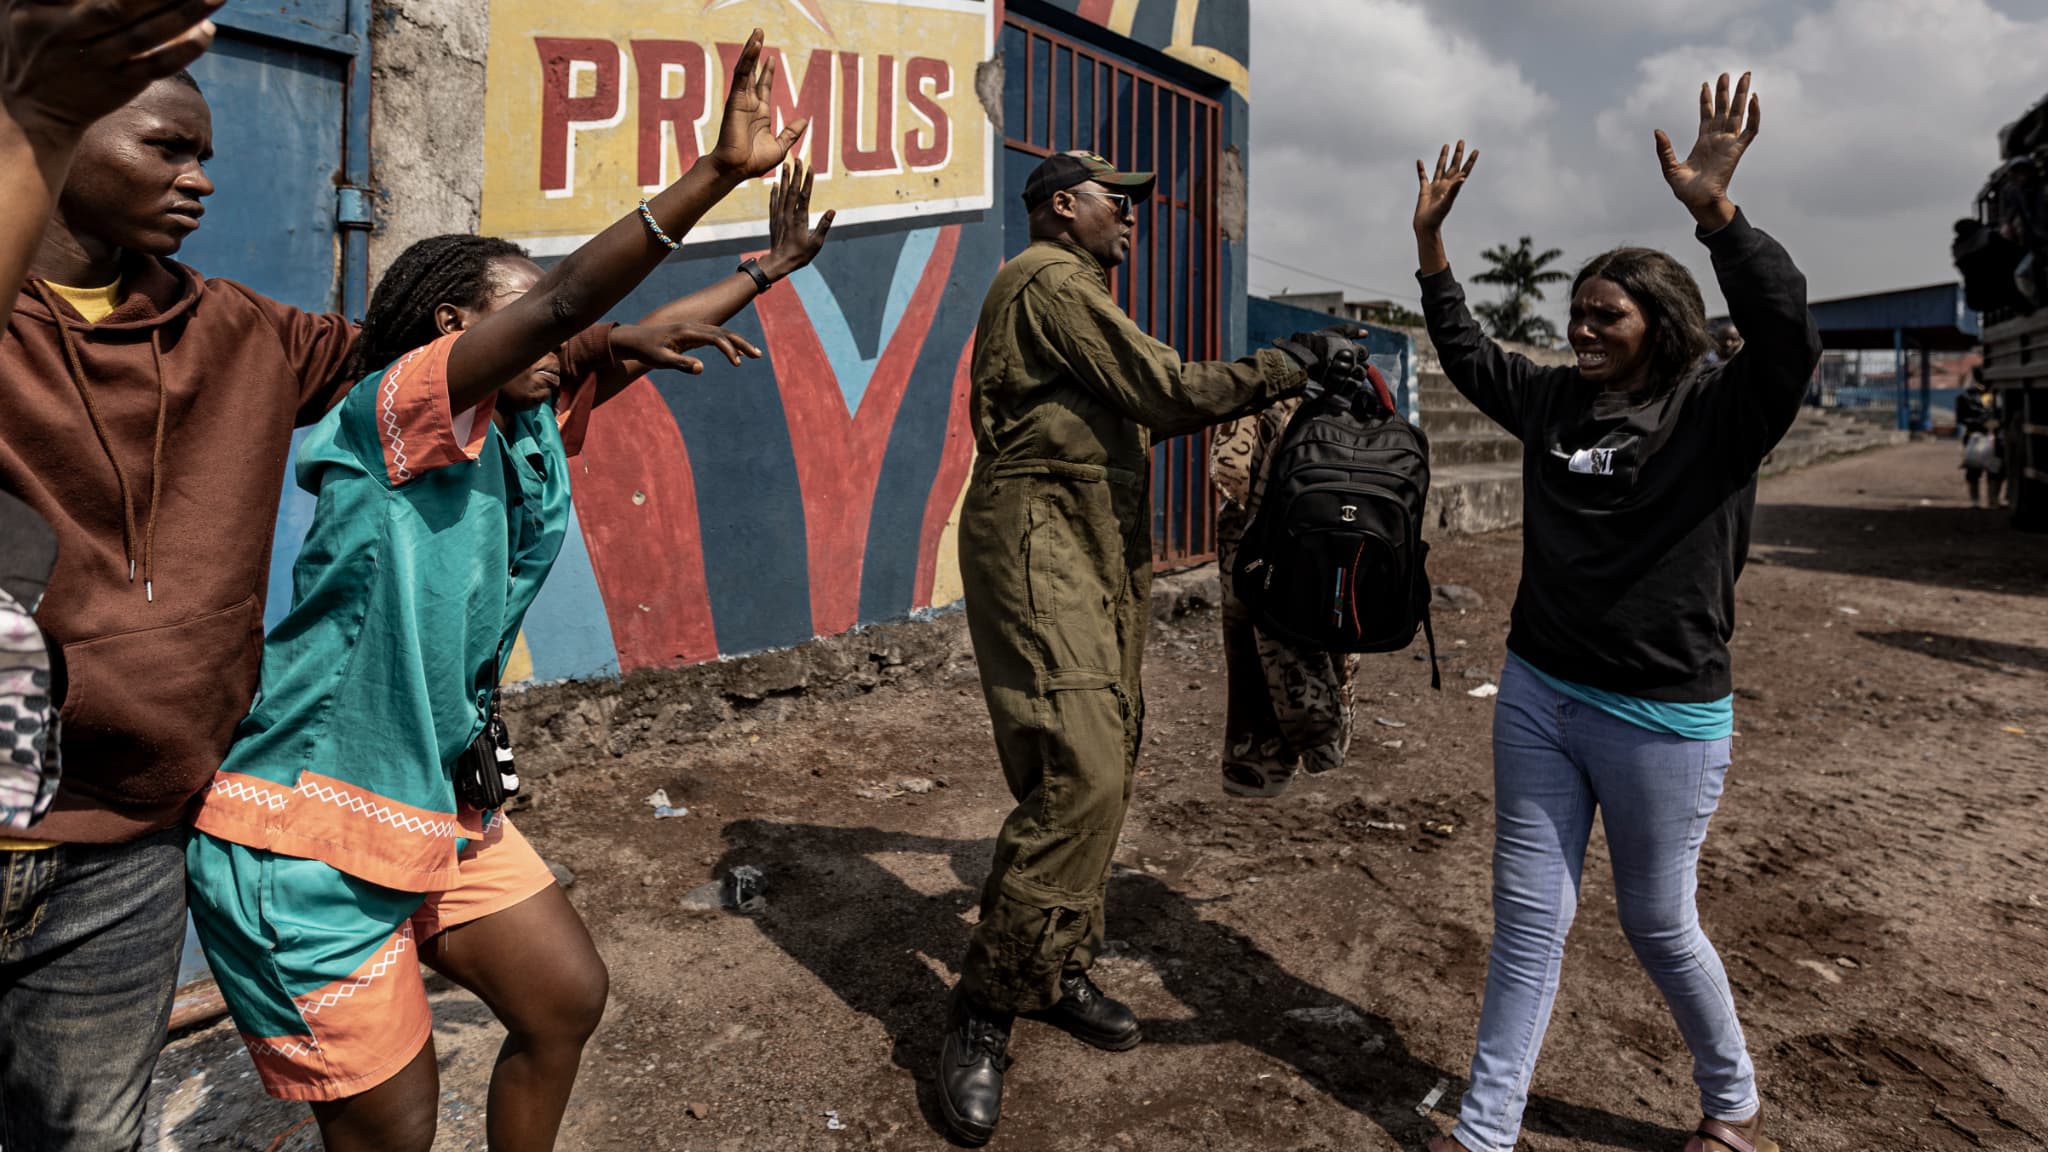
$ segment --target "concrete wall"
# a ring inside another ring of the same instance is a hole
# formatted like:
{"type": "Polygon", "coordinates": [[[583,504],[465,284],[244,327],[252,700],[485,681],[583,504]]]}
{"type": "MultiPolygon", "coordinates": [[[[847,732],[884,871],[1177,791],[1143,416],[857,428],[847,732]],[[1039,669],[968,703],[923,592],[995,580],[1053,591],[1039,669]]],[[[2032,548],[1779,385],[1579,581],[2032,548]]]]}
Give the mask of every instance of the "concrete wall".
{"type": "Polygon", "coordinates": [[[378,192],[378,223],[369,241],[372,285],[394,258],[415,240],[450,232],[474,232],[478,229],[484,165],[484,121],[479,113],[485,87],[490,8],[484,0],[406,0],[377,7],[372,39],[372,181],[378,192]]]}
{"type": "MultiPolygon", "coordinates": [[[[966,361],[984,288],[1020,237],[1008,236],[1000,127],[987,120],[1001,72],[974,58],[952,60],[951,85],[975,110],[954,131],[992,135],[995,159],[981,188],[965,151],[932,178],[981,196],[984,207],[961,209],[951,190],[934,210],[922,210],[905,173],[884,174],[896,202],[864,206],[869,222],[841,223],[817,263],[740,314],[731,325],[768,352],[763,361],[693,377],[660,372],[598,411],[574,473],[576,527],[529,621],[508,678],[548,681],[687,664],[792,645],[945,607],[960,597],[953,529],[972,456],[966,361]]],[[[573,246],[574,223],[544,236],[502,226],[509,219],[531,228],[561,207],[529,187],[531,139],[506,133],[507,112],[536,102],[529,73],[555,66],[535,36],[615,40],[626,85],[633,83],[630,43],[662,26],[628,0],[564,9],[560,28],[535,26],[549,11],[534,0],[406,0],[382,11],[374,44],[374,164],[383,202],[371,252],[373,278],[412,240],[446,231],[490,230],[529,242],[541,254],[573,246]]],[[[1244,144],[1248,0],[1027,0],[1016,8],[1223,97],[1238,172],[1244,144]]],[[[930,49],[923,34],[876,42],[905,6],[859,0],[785,0],[718,13],[689,4],[669,37],[737,38],[725,24],[762,23],[796,61],[846,52],[833,74],[844,81],[852,54],[907,56],[930,49]]],[[[729,274],[740,256],[765,248],[766,188],[755,182],[734,195],[726,216],[657,271],[617,313],[626,320],[729,274]]],[[[642,195],[626,161],[626,138],[648,124],[635,103],[648,86],[643,72],[640,89],[620,97],[612,124],[572,130],[571,163],[608,216],[642,195]]],[[[1244,343],[1242,179],[1221,189],[1238,218],[1225,221],[1225,351],[1235,354],[1244,343]]],[[[877,194],[841,170],[817,185],[816,210],[877,194]]],[[[973,18],[977,0],[926,0],[947,19],[973,18]]],[[[876,109],[855,113],[856,140],[880,140],[876,109]]],[[[571,76],[569,97],[595,101],[604,90],[571,76]]],[[[1001,28],[1000,6],[983,17],[1001,28]]]]}

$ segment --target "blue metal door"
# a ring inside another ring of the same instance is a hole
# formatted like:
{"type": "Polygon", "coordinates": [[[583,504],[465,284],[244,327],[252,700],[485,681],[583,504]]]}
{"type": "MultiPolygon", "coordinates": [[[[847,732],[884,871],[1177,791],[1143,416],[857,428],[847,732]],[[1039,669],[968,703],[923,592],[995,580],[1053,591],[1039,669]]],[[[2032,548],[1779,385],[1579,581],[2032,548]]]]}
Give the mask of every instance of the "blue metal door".
{"type": "MultiPolygon", "coordinates": [[[[213,49],[191,67],[212,108],[215,156],[207,168],[216,186],[202,228],[187,241],[178,257],[207,276],[232,279],[299,309],[360,317],[366,300],[369,67],[367,0],[232,0],[215,20],[220,30],[213,49]]],[[[313,502],[293,485],[288,472],[278,520],[267,625],[289,604],[289,573],[311,516],[313,502]]],[[[189,926],[181,975],[181,1009],[207,972],[189,926]]]]}
{"type": "Polygon", "coordinates": [[[208,169],[217,186],[206,223],[187,243],[180,258],[208,275],[236,279],[269,296],[309,311],[344,310],[359,317],[364,301],[368,221],[362,192],[368,177],[367,0],[294,0],[260,7],[252,0],[233,0],[216,20],[221,30],[213,49],[191,67],[213,108],[215,157],[208,169]]]}

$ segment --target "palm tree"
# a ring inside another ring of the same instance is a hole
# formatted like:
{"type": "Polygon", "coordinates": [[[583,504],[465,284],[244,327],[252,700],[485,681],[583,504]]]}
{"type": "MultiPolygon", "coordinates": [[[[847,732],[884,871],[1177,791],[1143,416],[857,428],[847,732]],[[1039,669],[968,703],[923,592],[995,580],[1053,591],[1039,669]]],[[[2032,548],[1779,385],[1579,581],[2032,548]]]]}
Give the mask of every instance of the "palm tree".
{"type": "Polygon", "coordinates": [[[1564,256],[1561,249],[1552,248],[1536,253],[1531,237],[1524,235],[1513,249],[1499,244],[1481,253],[1490,267],[1473,277],[1476,282],[1501,286],[1508,290],[1499,304],[1481,304],[1474,309],[1496,339],[1534,343],[1556,341],[1559,335],[1555,325],[1535,312],[1533,305],[1544,300],[1543,285],[1569,281],[1570,274],[1547,266],[1564,256]]]}
{"type": "Polygon", "coordinates": [[[1559,338],[1559,332],[1548,318],[1532,313],[1526,297],[1512,294],[1498,303],[1480,303],[1473,306],[1474,312],[1496,339],[1542,345],[1555,343],[1559,338]]]}

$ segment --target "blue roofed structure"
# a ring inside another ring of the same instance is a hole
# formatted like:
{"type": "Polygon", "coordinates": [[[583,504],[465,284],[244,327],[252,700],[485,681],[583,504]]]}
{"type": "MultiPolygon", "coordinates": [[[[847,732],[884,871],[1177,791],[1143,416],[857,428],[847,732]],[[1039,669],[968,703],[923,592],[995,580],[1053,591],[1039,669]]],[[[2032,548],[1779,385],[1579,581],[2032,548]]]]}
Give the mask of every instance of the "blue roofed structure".
{"type": "Polygon", "coordinates": [[[1961,286],[1954,282],[1813,302],[1809,306],[1819,327],[1825,347],[1832,350],[1870,350],[1896,347],[1902,339],[1907,347],[1939,351],[1966,351],[1976,347],[1982,338],[1978,315],[1964,305],[1961,286]]]}
{"type": "Polygon", "coordinates": [[[1923,422],[1929,410],[1930,374],[1929,356],[1934,352],[1967,352],[1981,344],[1981,324],[1977,313],[1965,306],[1961,284],[1950,282],[1809,303],[1826,350],[1843,351],[1893,350],[1896,364],[1898,427],[1911,428],[1914,408],[1906,385],[1909,351],[1919,351],[1920,402],[1918,406],[1923,422]]]}

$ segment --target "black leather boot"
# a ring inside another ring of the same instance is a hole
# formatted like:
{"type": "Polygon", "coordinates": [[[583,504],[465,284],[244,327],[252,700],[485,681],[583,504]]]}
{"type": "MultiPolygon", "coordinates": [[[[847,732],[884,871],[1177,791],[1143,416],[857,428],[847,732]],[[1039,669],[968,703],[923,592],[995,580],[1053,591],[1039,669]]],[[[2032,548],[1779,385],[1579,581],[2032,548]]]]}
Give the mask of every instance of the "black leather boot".
{"type": "Polygon", "coordinates": [[[1060,982],[1061,998],[1050,1008],[1028,1014],[1031,1018],[1051,1024],[1095,1047],[1110,1051],[1125,1051],[1135,1046],[1142,1040],[1142,1030],[1134,1014],[1126,1005],[1104,994],[1084,971],[1063,974],[1060,982]]]}
{"type": "Polygon", "coordinates": [[[991,1138],[999,1121],[1004,1075],[1010,1061],[1007,1053],[1012,1017],[973,1005],[965,996],[954,993],[949,1020],[942,1046],[939,1077],[941,1111],[951,1133],[967,1144],[979,1146],[991,1138]]]}

